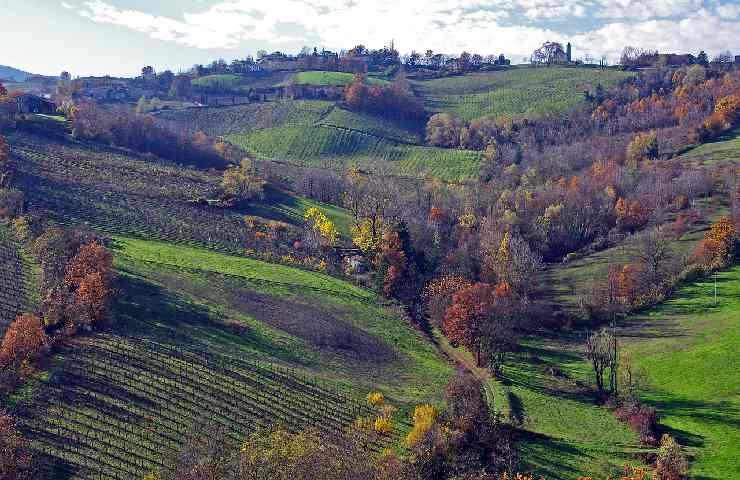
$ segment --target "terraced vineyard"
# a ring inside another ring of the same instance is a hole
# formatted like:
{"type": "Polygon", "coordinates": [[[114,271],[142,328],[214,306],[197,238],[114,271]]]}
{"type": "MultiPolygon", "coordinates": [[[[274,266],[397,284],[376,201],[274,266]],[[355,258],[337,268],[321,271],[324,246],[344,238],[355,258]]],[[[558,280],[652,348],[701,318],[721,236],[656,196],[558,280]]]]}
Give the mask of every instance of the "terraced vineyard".
{"type": "Polygon", "coordinates": [[[433,112],[452,112],[467,120],[489,115],[498,116],[502,115],[523,116],[531,118],[552,114],[562,113],[578,105],[584,99],[583,92],[594,88],[599,84],[608,89],[616,85],[620,81],[634,74],[611,69],[607,70],[579,68],[549,68],[517,67],[505,71],[485,73],[475,73],[462,76],[412,82],[413,89],[423,100],[427,110],[433,112]]]}
{"type": "MultiPolygon", "coordinates": [[[[16,134],[12,138],[18,185],[25,191],[30,210],[56,222],[70,225],[85,224],[102,232],[113,233],[207,247],[230,252],[242,252],[245,236],[243,217],[247,213],[302,226],[302,211],[319,204],[285,194],[268,195],[268,202],[241,210],[228,210],[192,203],[198,198],[216,198],[221,175],[217,172],[205,172],[128,155],[119,151],[94,148],[79,144],[52,141],[34,135],[16,134]]],[[[347,218],[336,212],[329,215],[338,220],[347,232],[347,218]]]]}
{"type": "Polygon", "coordinates": [[[57,357],[63,364],[45,383],[42,393],[25,408],[24,424],[37,450],[47,456],[47,478],[58,478],[61,473],[72,474],[72,478],[139,478],[162,465],[162,455],[178,447],[192,427],[206,420],[221,425],[238,442],[258,427],[279,424],[294,431],[307,426],[319,426],[326,431],[339,431],[360,415],[369,413],[365,405],[353,399],[333,385],[318,383],[290,369],[259,360],[215,354],[208,351],[191,351],[165,344],[111,335],[100,335],[78,343],[57,357]]]}
{"type": "Polygon", "coordinates": [[[176,111],[163,111],[156,117],[167,122],[179,130],[183,129],[192,134],[198,131],[202,131],[212,136],[219,136],[238,133],[245,133],[268,128],[287,126],[304,126],[313,125],[324,117],[333,108],[333,103],[324,101],[309,101],[299,100],[290,101],[267,102],[225,107],[203,107],[193,108],[176,111]]]}
{"type": "Polygon", "coordinates": [[[4,225],[0,225],[0,337],[1,339],[6,329],[15,319],[18,315],[29,310],[32,299],[29,290],[28,266],[24,266],[24,262],[16,244],[8,230],[4,225]]]}
{"type": "Polygon", "coordinates": [[[451,370],[428,343],[396,315],[379,306],[373,294],[331,277],[205,250],[115,236],[112,241],[121,294],[114,307],[115,326],[110,330],[77,340],[55,355],[48,372],[40,375],[10,399],[12,405],[45,468],[42,479],[136,479],[162,464],[162,455],[179,445],[190,428],[210,420],[222,425],[236,441],[258,427],[279,424],[293,431],[310,426],[334,432],[353,422],[360,415],[372,415],[363,398],[369,390],[380,387],[401,410],[394,420],[394,432],[377,440],[375,449],[396,446],[409,428],[410,411],[417,402],[436,400],[451,370]]]}
{"type": "Polygon", "coordinates": [[[227,135],[226,139],[243,148],[259,159],[287,162],[295,165],[337,169],[350,165],[365,167],[376,165],[380,162],[389,162],[392,172],[399,175],[418,177],[429,175],[452,181],[475,177],[479,171],[481,152],[437,148],[403,144],[357,131],[325,126],[316,127],[284,127],[262,130],[246,134],[227,135]]]}
{"type": "Polygon", "coordinates": [[[424,129],[423,123],[396,121],[358,112],[354,112],[338,107],[331,110],[319,123],[323,125],[358,131],[404,143],[412,143],[417,144],[421,143],[424,129]]]}

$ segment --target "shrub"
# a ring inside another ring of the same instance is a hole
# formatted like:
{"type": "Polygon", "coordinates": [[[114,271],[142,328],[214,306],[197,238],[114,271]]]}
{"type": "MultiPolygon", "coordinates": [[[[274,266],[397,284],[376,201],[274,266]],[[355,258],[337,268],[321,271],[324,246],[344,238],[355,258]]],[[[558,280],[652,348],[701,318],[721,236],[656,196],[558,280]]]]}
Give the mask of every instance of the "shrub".
{"type": "Polygon", "coordinates": [[[29,314],[25,314],[18,317],[11,325],[6,332],[0,347],[0,365],[22,365],[37,359],[49,343],[45,333],[40,319],[34,315],[29,314]]]}
{"type": "Polygon", "coordinates": [[[646,445],[655,446],[657,443],[657,435],[658,419],[656,409],[643,405],[636,401],[630,401],[625,403],[616,410],[615,414],[619,420],[628,423],[631,429],[640,435],[640,443],[646,445]]]}
{"type": "Polygon", "coordinates": [[[30,480],[34,477],[32,470],[32,459],[29,442],[23,438],[17,427],[15,419],[8,415],[0,411],[0,478],[4,480],[30,480]]]}
{"type": "Polygon", "coordinates": [[[384,395],[380,392],[372,392],[367,395],[367,400],[370,405],[377,407],[382,405],[385,401],[384,395]]]}
{"type": "Polygon", "coordinates": [[[393,429],[393,423],[391,419],[384,416],[378,416],[375,421],[373,427],[374,431],[379,434],[384,435],[388,435],[392,433],[393,429]]]}
{"type": "Polygon", "coordinates": [[[432,428],[437,420],[439,413],[435,406],[427,404],[416,406],[413,416],[414,424],[413,428],[405,438],[405,443],[408,448],[418,443],[420,439],[424,437],[432,428]]]}
{"type": "Polygon", "coordinates": [[[682,480],[687,478],[688,467],[688,463],[685,456],[681,450],[680,446],[669,434],[664,434],[661,440],[656,465],[655,476],[656,480],[682,480]]]}

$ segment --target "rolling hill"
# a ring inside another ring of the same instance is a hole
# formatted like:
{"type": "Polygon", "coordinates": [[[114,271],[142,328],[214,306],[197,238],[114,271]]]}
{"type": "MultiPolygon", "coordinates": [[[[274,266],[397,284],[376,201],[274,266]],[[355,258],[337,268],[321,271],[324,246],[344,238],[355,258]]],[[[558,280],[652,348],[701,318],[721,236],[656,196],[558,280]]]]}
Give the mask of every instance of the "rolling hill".
{"type": "Polygon", "coordinates": [[[413,90],[422,99],[427,110],[431,112],[447,112],[456,114],[465,120],[470,120],[484,116],[520,116],[532,118],[563,113],[579,105],[584,100],[584,91],[593,91],[599,83],[606,89],[616,86],[620,81],[634,75],[630,73],[609,69],[572,68],[554,67],[550,68],[526,67],[516,67],[504,71],[477,73],[430,80],[416,80],[411,82],[413,90]]]}
{"type": "MultiPolygon", "coordinates": [[[[119,276],[119,295],[113,308],[114,326],[65,344],[42,371],[9,399],[44,468],[41,479],[139,478],[162,465],[162,455],[179,445],[190,429],[205,418],[218,422],[236,439],[260,426],[279,423],[294,431],[312,425],[328,432],[337,431],[369,411],[364,396],[378,388],[399,408],[393,433],[376,444],[378,449],[397,444],[409,425],[410,412],[418,402],[440,402],[440,393],[452,369],[427,339],[409,325],[398,310],[388,307],[375,294],[334,277],[241,257],[242,214],[249,213],[301,223],[303,210],[316,204],[278,192],[270,193],[264,203],[247,212],[223,212],[189,203],[192,196],[208,196],[219,180],[217,175],[78,143],[55,141],[19,132],[10,137],[20,186],[28,196],[30,213],[66,224],[86,224],[106,234],[119,276]]],[[[349,222],[345,211],[326,208],[326,212],[345,230],[349,222]]]]}
{"type": "Polygon", "coordinates": [[[16,82],[23,82],[33,75],[33,74],[12,67],[0,65],[0,80],[10,80],[16,82]]]}

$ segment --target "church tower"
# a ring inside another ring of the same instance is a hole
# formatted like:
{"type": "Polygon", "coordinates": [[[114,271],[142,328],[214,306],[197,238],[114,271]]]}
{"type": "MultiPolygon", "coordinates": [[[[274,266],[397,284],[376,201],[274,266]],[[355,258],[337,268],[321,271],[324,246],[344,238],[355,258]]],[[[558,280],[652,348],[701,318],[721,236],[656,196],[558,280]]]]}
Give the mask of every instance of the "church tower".
{"type": "Polygon", "coordinates": [[[572,46],[570,42],[568,42],[566,52],[566,61],[569,63],[573,62],[572,61],[572,46]]]}

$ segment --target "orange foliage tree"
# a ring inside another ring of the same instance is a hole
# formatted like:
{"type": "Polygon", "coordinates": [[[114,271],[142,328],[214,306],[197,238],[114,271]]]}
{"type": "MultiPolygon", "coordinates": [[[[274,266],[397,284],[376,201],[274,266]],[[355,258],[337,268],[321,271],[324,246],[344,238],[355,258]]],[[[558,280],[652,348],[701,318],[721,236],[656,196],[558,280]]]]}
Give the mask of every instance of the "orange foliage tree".
{"type": "Polygon", "coordinates": [[[104,321],[108,315],[110,301],[113,293],[112,288],[113,276],[112,255],[105,247],[95,240],[81,247],[77,253],[68,263],[65,272],[64,283],[71,293],[71,303],[67,313],[75,325],[88,329],[104,321]]]}
{"type": "Polygon", "coordinates": [[[443,324],[443,331],[453,344],[463,346],[475,353],[477,366],[481,366],[484,352],[493,369],[497,370],[502,360],[501,355],[512,338],[513,323],[510,317],[512,306],[509,301],[512,294],[510,287],[504,282],[494,285],[479,282],[463,288],[453,295],[452,305],[446,311],[443,324]]]}
{"type": "Polygon", "coordinates": [[[723,265],[729,261],[734,252],[735,243],[737,238],[737,230],[731,221],[729,217],[722,217],[716,223],[712,225],[702,241],[698,244],[693,254],[694,260],[698,263],[709,266],[716,262],[718,262],[723,265]]]}
{"type": "Polygon", "coordinates": [[[0,366],[19,365],[35,360],[42,352],[47,345],[48,341],[42,325],[40,319],[34,315],[26,314],[18,317],[11,325],[6,332],[0,347],[0,366]]]}
{"type": "Polygon", "coordinates": [[[15,419],[7,414],[0,412],[0,477],[4,480],[30,480],[33,478],[32,469],[32,457],[30,451],[30,444],[21,434],[18,430],[15,419]]]}
{"type": "Polygon", "coordinates": [[[617,216],[618,224],[622,230],[629,231],[633,231],[638,229],[648,223],[651,211],[638,200],[628,200],[623,198],[619,198],[615,206],[615,212],[617,216]]]}
{"type": "Polygon", "coordinates": [[[472,285],[470,281],[463,277],[458,275],[447,275],[431,281],[426,286],[422,294],[422,297],[426,313],[432,325],[441,327],[447,310],[452,304],[454,294],[463,289],[472,285]]]}

